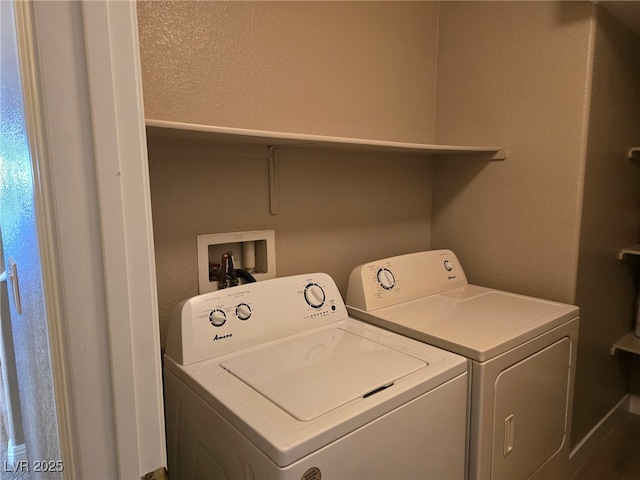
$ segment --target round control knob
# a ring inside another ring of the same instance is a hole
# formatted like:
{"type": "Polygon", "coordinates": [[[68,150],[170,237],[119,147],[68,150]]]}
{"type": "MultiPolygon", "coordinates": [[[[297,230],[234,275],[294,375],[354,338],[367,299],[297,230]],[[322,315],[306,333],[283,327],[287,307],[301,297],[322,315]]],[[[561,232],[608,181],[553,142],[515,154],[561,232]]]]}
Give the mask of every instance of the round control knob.
{"type": "Polygon", "coordinates": [[[251,314],[251,309],[249,305],[245,303],[242,303],[236,306],[236,316],[241,320],[246,320],[250,318],[251,314]]]}
{"type": "Polygon", "coordinates": [[[314,308],[318,308],[322,307],[325,301],[325,294],[323,289],[318,285],[314,283],[309,283],[305,288],[304,293],[304,297],[306,301],[310,306],[314,308]]]}
{"type": "Polygon", "coordinates": [[[377,280],[381,287],[387,290],[391,290],[395,285],[395,278],[393,274],[389,269],[385,268],[380,268],[377,273],[377,280]]]}
{"type": "Polygon", "coordinates": [[[209,319],[211,324],[216,327],[222,326],[226,321],[226,316],[225,312],[219,309],[215,309],[217,310],[212,310],[209,315],[209,319]]]}
{"type": "Polygon", "coordinates": [[[447,271],[451,271],[453,269],[453,265],[451,261],[449,260],[445,260],[444,263],[444,267],[447,271]]]}

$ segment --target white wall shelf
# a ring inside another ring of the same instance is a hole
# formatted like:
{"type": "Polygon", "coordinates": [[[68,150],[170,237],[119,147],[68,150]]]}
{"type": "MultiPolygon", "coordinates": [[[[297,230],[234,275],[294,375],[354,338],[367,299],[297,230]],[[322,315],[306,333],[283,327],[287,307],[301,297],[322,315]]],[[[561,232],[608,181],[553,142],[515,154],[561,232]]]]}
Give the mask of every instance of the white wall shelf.
{"type": "Polygon", "coordinates": [[[446,156],[450,158],[471,158],[481,160],[504,160],[508,154],[500,147],[457,146],[410,143],[354,138],[278,132],[194,124],[146,119],[147,137],[154,138],[172,138],[186,140],[203,140],[228,145],[259,145],[267,147],[269,167],[270,211],[273,215],[279,214],[279,199],[277,175],[277,153],[279,149],[295,147],[345,151],[364,151],[416,155],[420,155],[429,160],[446,156]]]}
{"type": "Polygon", "coordinates": [[[640,244],[635,244],[635,245],[625,248],[621,249],[618,255],[619,260],[623,260],[625,255],[629,255],[640,256],[640,244]]]}
{"type": "Polygon", "coordinates": [[[436,145],[399,142],[354,138],[278,132],[214,126],[146,119],[148,137],[157,137],[191,139],[208,139],[217,143],[234,144],[248,144],[270,146],[305,146],[346,150],[350,149],[368,151],[392,152],[410,154],[435,155],[471,155],[490,160],[504,160],[508,154],[500,147],[455,146],[449,145],[436,145]]]}
{"type": "Polygon", "coordinates": [[[614,344],[610,351],[611,355],[615,354],[617,350],[621,350],[635,354],[640,355],[640,338],[636,337],[633,331],[631,331],[614,344]]]}
{"type": "MultiPolygon", "coordinates": [[[[613,356],[616,352],[616,350],[621,350],[640,355],[640,338],[636,337],[634,331],[631,331],[613,345],[610,352],[613,356]]],[[[619,260],[623,260],[626,255],[640,256],[640,244],[634,244],[636,245],[621,249],[618,255],[619,260]]],[[[631,158],[631,151],[629,154],[629,158],[631,158]]]]}

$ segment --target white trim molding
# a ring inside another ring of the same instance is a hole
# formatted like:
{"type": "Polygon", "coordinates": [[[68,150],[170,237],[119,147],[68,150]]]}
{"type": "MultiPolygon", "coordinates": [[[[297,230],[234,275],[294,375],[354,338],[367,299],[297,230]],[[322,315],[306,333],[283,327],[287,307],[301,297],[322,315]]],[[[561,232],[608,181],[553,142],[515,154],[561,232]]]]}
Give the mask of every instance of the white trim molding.
{"type": "Polygon", "coordinates": [[[145,128],[135,2],[98,2],[86,1],[83,5],[90,101],[98,188],[107,310],[119,478],[137,478],[166,465],[166,460],[158,313],[145,128]]]}
{"type": "Polygon", "coordinates": [[[13,439],[9,439],[8,443],[7,452],[7,459],[6,461],[8,465],[16,465],[16,464],[28,461],[26,445],[24,443],[19,445],[13,445],[13,439]]]}

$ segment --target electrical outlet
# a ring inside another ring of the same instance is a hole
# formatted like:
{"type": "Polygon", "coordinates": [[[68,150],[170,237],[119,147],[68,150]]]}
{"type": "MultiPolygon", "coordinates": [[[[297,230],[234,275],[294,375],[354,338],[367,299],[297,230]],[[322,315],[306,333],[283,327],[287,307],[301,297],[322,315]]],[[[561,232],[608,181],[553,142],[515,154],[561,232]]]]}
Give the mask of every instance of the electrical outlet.
{"type": "Polygon", "coordinates": [[[275,256],[275,230],[256,230],[250,231],[197,235],[197,244],[198,284],[200,294],[218,290],[218,281],[210,279],[210,269],[212,265],[219,265],[223,254],[232,251],[235,268],[239,268],[249,271],[257,281],[276,277],[275,256]]]}

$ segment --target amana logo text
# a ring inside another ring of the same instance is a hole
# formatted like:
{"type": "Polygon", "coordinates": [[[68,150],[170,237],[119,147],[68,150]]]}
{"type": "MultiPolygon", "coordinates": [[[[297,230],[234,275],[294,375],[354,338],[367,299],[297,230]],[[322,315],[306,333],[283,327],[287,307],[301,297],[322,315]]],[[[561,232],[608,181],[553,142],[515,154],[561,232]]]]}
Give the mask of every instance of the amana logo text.
{"type": "Polygon", "coordinates": [[[223,335],[222,336],[216,335],[215,336],[213,339],[214,342],[220,340],[226,339],[232,337],[232,335],[230,332],[229,334],[223,335]]]}

